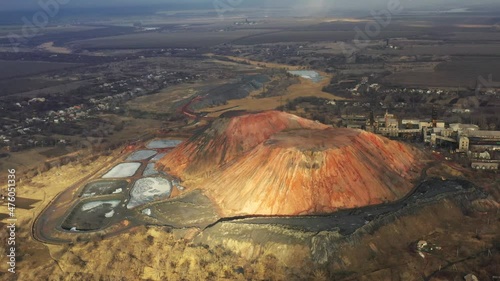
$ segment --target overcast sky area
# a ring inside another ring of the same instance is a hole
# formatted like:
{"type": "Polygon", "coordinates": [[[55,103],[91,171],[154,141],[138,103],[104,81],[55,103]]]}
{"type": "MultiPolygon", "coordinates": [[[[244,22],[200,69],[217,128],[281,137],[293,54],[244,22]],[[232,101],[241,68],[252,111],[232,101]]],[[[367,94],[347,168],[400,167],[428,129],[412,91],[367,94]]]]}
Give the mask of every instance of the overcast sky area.
{"type": "Polygon", "coordinates": [[[400,1],[403,6],[407,9],[433,8],[438,9],[472,7],[484,5],[500,4],[500,0],[399,0],[266,0],[181,0],[88,0],[0,0],[0,10],[38,9],[38,3],[54,1],[69,2],[63,7],[72,8],[94,8],[101,7],[134,6],[163,5],[167,7],[173,4],[189,5],[190,4],[203,4],[199,7],[213,7],[214,1],[219,1],[223,3],[235,3],[241,1],[243,2],[237,6],[242,7],[268,8],[273,7],[287,7],[308,9],[312,11],[315,10],[335,9],[340,10],[361,10],[381,9],[387,6],[390,1],[400,1]]]}

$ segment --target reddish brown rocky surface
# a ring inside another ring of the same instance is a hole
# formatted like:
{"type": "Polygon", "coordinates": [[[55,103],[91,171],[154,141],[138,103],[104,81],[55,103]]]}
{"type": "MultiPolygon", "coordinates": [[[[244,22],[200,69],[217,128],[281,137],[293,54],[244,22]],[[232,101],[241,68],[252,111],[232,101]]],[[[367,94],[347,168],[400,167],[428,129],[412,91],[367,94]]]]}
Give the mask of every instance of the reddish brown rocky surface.
{"type": "Polygon", "coordinates": [[[266,140],[275,133],[285,130],[290,130],[303,128],[318,129],[325,129],[329,126],[282,112],[276,111],[269,111],[250,115],[243,115],[230,118],[221,118],[214,121],[210,127],[201,133],[195,135],[178,147],[158,163],[168,168],[169,173],[181,177],[186,180],[193,177],[206,176],[218,169],[222,165],[232,160],[266,140]]]}
{"type": "Polygon", "coordinates": [[[281,112],[267,112],[217,120],[211,128],[187,141],[164,158],[161,162],[169,172],[193,184],[187,188],[201,188],[218,206],[223,215],[228,216],[252,214],[269,215],[291,215],[325,213],[342,208],[352,208],[396,200],[406,195],[413,187],[412,180],[418,177],[421,166],[418,161],[421,155],[417,150],[406,145],[364,131],[341,128],[330,128],[324,125],[281,112]]]}

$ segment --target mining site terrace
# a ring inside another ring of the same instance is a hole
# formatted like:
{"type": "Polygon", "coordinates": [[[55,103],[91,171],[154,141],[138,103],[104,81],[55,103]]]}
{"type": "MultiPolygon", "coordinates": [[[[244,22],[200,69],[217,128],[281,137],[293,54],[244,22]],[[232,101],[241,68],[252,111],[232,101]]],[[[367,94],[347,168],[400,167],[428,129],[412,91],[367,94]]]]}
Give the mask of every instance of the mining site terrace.
{"type": "Polygon", "coordinates": [[[429,280],[500,280],[500,34],[499,3],[483,0],[467,4],[453,0],[440,3],[366,3],[366,7],[323,1],[217,1],[211,2],[144,4],[102,7],[91,1],[80,7],[74,3],[60,4],[42,29],[32,24],[29,37],[23,19],[47,10],[0,9],[0,241],[0,280],[429,280]]]}

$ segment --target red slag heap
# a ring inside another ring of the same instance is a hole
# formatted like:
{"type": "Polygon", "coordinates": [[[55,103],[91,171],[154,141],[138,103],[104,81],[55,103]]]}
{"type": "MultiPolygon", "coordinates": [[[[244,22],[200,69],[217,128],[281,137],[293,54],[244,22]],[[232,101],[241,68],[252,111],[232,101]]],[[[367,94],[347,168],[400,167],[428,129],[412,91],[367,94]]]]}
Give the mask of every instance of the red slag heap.
{"type": "Polygon", "coordinates": [[[250,215],[294,215],[327,213],[340,209],[353,208],[396,200],[406,195],[413,187],[412,181],[419,176],[421,153],[416,149],[401,143],[370,133],[359,130],[340,128],[334,128],[289,114],[276,111],[266,112],[219,119],[214,122],[211,127],[189,139],[163,158],[160,162],[162,169],[188,183],[188,188],[199,188],[218,205],[223,216],[250,215]]]}

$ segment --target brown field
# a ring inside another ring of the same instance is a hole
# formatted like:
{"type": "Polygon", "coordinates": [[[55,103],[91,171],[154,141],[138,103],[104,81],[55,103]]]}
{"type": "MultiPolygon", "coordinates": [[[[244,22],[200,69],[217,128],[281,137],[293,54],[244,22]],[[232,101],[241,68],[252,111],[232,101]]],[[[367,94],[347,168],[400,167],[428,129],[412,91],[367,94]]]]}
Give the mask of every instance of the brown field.
{"type": "Polygon", "coordinates": [[[153,48],[195,48],[212,46],[228,42],[251,35],[262,33],[262,30],[242,30],[240,31],[214,32],[194,32],[172,33],[161,33],[157,32],[143,33],[139,33],[127,35],[107,37],[87,40],[77,41],[71,43],[82,48],[97,49],[130,49],[153,48]]]}
{"type": "Polygon", "coordinates": [[[0,79],[12,78],[15,77],[31,75],[68,68],[80,66],[82,64],[64,63],[43,62],[33,61],[6,61],[0,60],[0,79]]]}
{"type": "Polygon", "coordinates": [[[433,70],[423,71],[407,71],[394,73],[385,78],[385,81],[397,85],[412,86],[435,87],[464,87],[475,88],[476,83],[481,76],[487,80],[490,74],[493,75],[493,81],[500,80],[497,70],[500,66],[500,58],[492,57],[467,57],[465,58],[455,58],[450,62],[445,62],[438,65],[433,70]]]}

